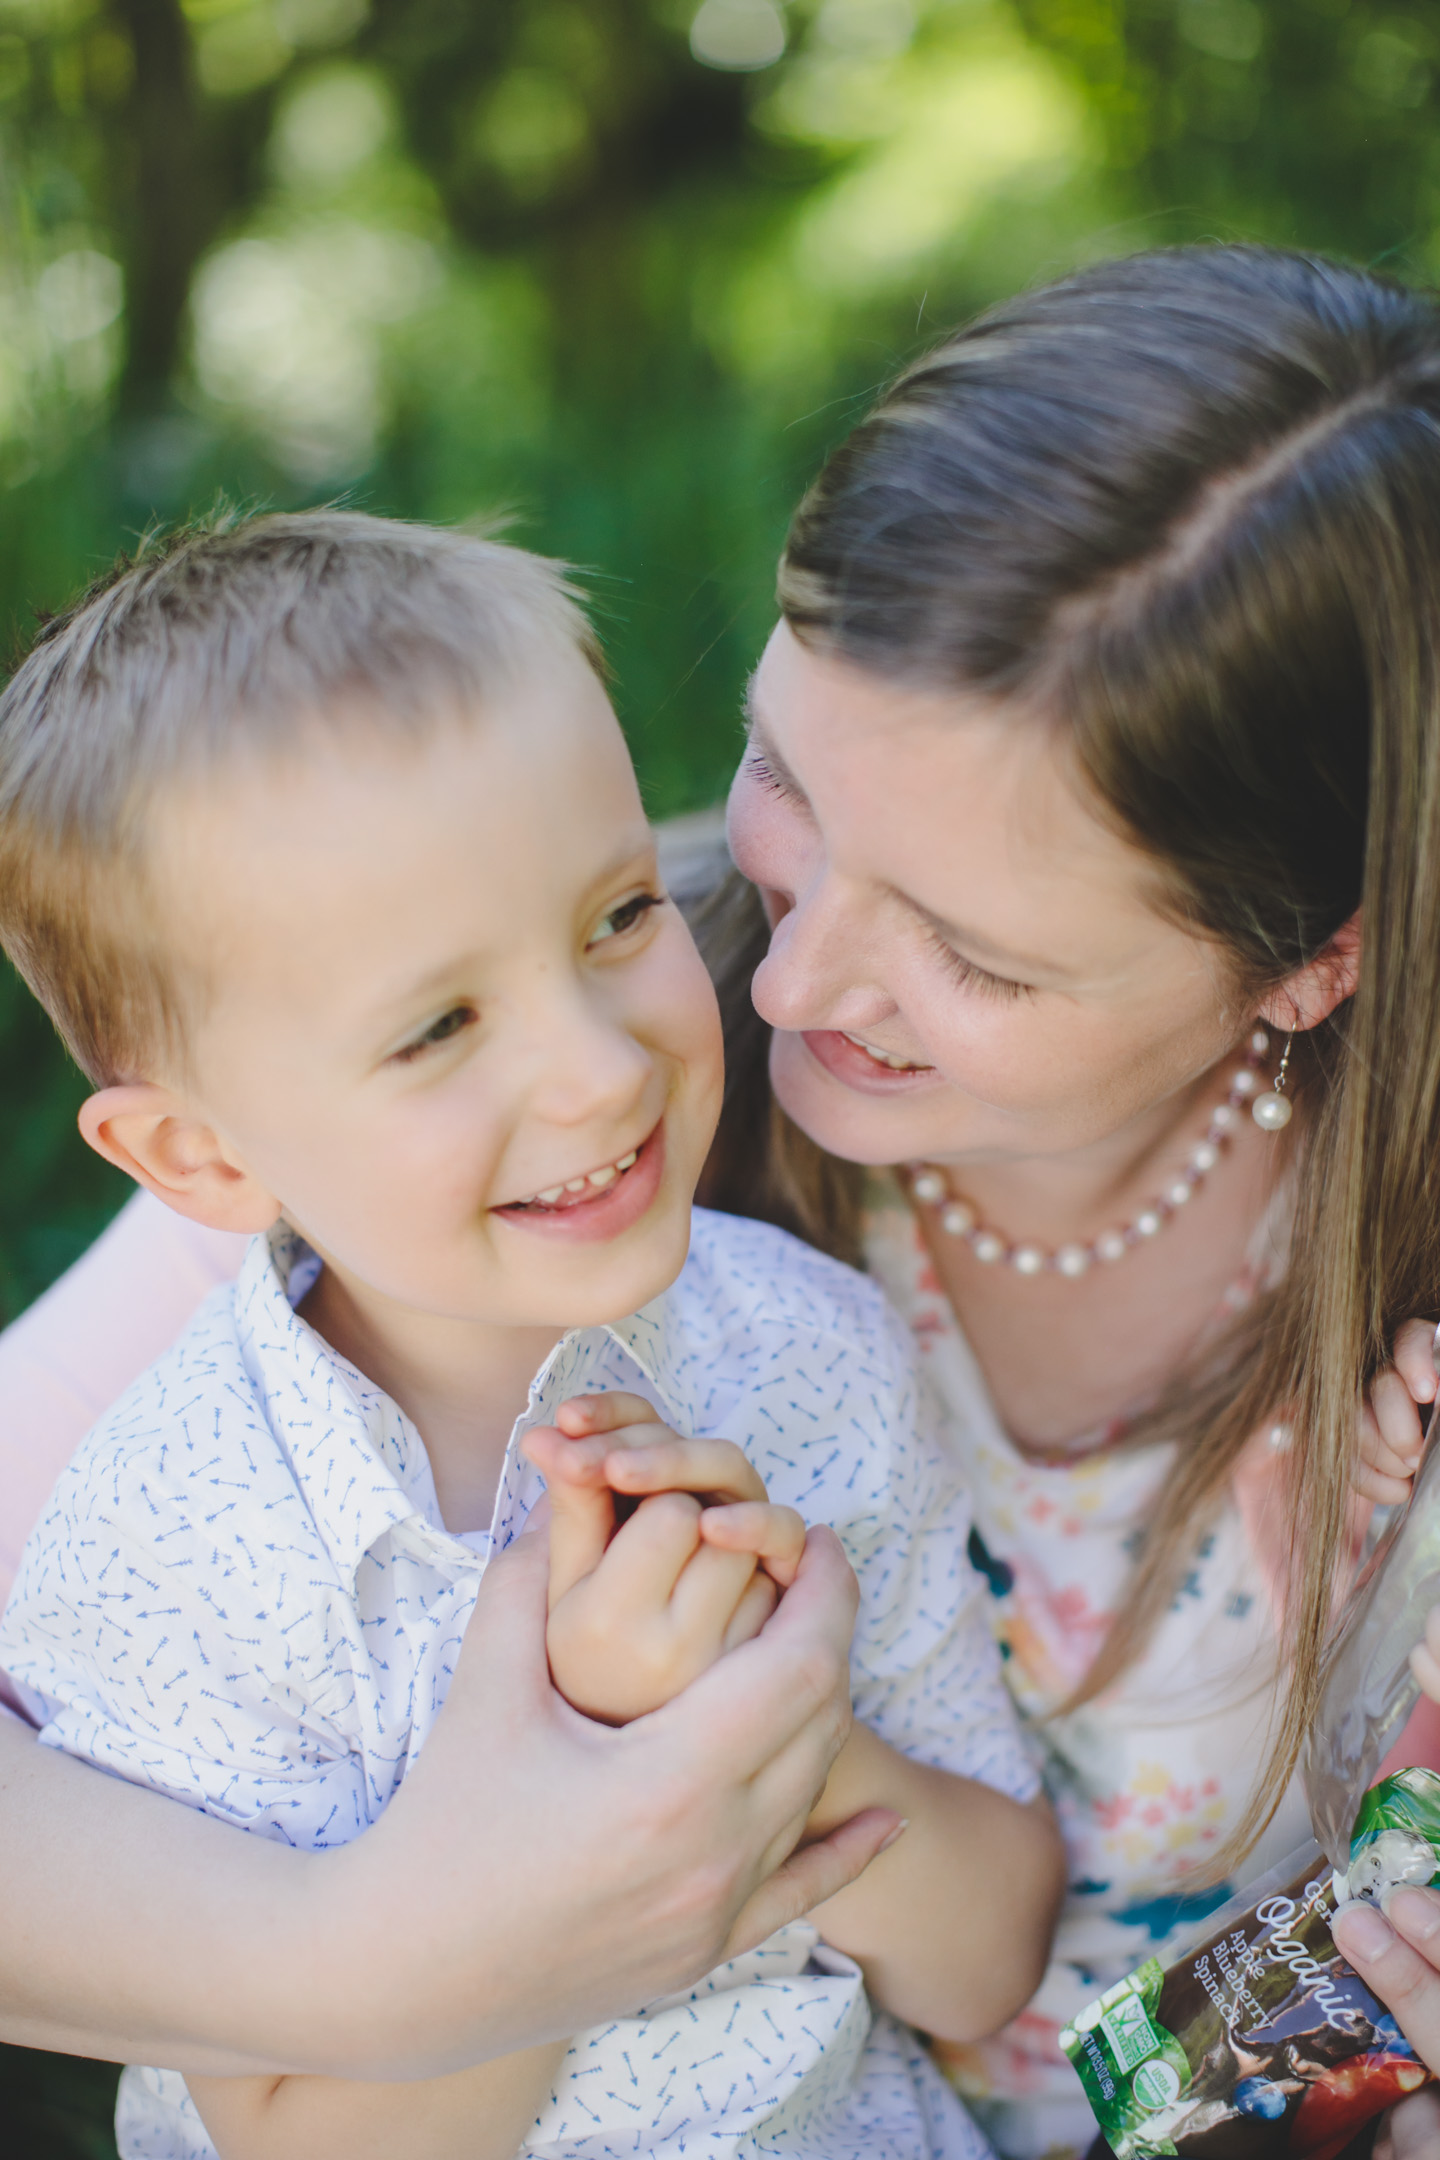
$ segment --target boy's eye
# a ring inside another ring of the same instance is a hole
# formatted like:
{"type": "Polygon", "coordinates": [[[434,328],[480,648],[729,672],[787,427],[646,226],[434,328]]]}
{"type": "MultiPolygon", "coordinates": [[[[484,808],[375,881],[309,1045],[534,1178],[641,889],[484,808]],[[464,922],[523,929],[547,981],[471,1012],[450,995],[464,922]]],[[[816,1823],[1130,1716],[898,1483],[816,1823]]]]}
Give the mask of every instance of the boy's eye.
{"type": "Polygon", "coordinates": [[[475,1022],[478,1017],[475,1007],[466,1002],[453,1007],[440,1016],[418,1036],[394,1054],[399,1061],[411,1061],[427,1049],[447,1041],[475,1022]]]}
{"type": "Polygon", "coordinates": [[[638,924],[648,912],[665,904],[663,896],[651,893],[644,893],[633,896],[609,911],[601,920],[589,940],[590,947],[615,937],[624,935],[638,924]]]}

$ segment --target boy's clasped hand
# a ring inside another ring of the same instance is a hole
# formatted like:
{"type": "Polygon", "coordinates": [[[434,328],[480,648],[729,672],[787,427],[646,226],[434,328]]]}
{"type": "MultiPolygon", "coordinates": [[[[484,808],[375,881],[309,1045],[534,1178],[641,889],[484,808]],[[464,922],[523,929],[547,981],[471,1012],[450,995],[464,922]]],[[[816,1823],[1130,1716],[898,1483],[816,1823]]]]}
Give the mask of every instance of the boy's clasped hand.
{"type": "Polygon", "coordinates": [[[547,1647],[554,1685],[577,1710],[617,1725],[663,1706],[727,1650],[757,1635],[800,1566],[807,1528],[796,1510],[770,1502],[762,1479],[738,1446],[724,1439],[685,1439],[663,1424],[658,1412],[640,1395],[619,1391],[571,1399],[559,1410],[555,1426],[534,1428],[524,1449],[546,1480],[550,1503],[550,1572],[547,1647]]]}

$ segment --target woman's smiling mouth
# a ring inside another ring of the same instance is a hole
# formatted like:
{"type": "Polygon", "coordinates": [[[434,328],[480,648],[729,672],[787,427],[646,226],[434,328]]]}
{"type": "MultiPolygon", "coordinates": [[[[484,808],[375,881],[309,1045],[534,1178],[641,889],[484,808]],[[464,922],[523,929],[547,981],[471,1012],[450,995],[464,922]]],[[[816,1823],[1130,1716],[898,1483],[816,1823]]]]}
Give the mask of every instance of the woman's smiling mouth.
{"type": "Polygon", "coordinates": [[[889,1094],[898,1090],[936,1084],[941,1077],[931,1064],[914,1063],[879,1049],[845,1030],[805,1030],[800,1038],[808,1052],[828,1075],[859,1092],[889,1094]]]}
{"type": "Polygon", "coordinates": [[[877,1048],[858,1036],[842,1030],[845,1039],[867,1054],[876,1063],[896,1071],[922,1071],[934,1069],[927,1064],[904,1059],[895,1054],[877,1048]]]}

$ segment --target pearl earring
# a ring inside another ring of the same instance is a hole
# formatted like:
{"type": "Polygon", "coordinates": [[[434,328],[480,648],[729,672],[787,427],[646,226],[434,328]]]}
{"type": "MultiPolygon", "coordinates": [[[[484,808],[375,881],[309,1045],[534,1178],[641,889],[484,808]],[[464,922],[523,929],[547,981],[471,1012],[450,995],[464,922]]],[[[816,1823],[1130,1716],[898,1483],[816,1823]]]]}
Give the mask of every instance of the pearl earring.
{"type": "Polygon", "coordinates": [[[1273,1092],[1258,1095],[1252,1104],[1252,1116],[1255,1123],[1266,1132],[1277,1132],[1287,1125],[1293,1113],[1293,1103],[1283,1094],[1294,1037],[1293,1028],[1287,1039],[1273,1087],[1273,1092]]]}

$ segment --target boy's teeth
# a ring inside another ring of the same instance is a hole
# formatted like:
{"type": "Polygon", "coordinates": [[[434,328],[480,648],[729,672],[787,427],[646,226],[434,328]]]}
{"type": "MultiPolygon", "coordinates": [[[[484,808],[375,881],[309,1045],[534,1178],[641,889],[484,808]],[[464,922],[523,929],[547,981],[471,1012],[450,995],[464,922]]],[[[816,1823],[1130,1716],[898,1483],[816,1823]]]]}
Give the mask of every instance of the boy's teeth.
{"type": "Polygon", "coordinates": [[[552,1207],[567,1194],[578,1194],[604,1189],[635,1164],[639,1152],[636,1148],[613,1163],[579,1177],[537,1192],[520,1205],[540,1204],[552,1207]]]}

